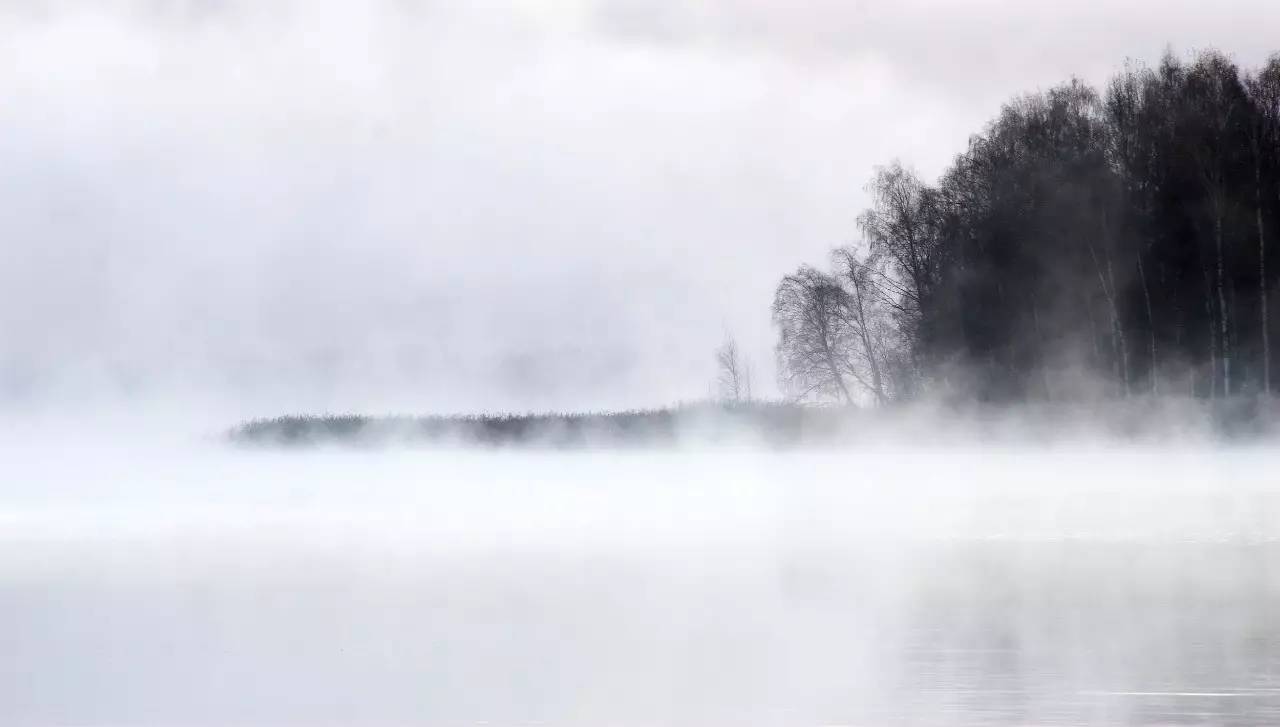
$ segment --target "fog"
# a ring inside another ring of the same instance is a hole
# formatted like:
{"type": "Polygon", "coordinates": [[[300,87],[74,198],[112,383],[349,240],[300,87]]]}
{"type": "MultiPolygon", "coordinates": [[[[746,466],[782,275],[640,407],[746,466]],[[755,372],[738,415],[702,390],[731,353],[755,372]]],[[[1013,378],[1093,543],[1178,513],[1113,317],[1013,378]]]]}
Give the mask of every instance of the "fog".
{"type": "Polygon", "coordinates": [[[596,724],[603,723],[880,724],[1161,723],[1190,713],[1214,723],[1255,724],[1280,708],[1280,652],[1274,620],[1280,494],[1265,473],[1278,463],[1264,449],[1057,447],[928,448],[868,447],[838,452],[632,452],[354,451],[246,452],[175,440],[160,448],[95,439],[72,446],[32,443],[7,459],[0,597],[0,711],[8,724],[596,724]]]}
{"type": "Polygon", "coordinates": [[[1131,56],[1152,62],[1170,45],[1184,51],[1216,44],[1252,67],[1272,49],[1266,0],[1223,2],[1208,14],[1196,3],[838,2],[678,4],[624,0],[516,0],[464,7],[436,2],[61,1],[0,3],[0,223],[5,231],[0,269],[0,393],[7,407],[176,399],[237,405],[239,413],[270,415],[283,410],[454,411],[651,406],[706,395],[710,349],[732,330],[756,365],[759,394],[772,389],[771,295],[781,275],[853,238],[872,166],[900,157],[932,178],[1013,95],[1075,76],[1099,83],[1131,56]]]}
{"type": "Polygon", "coordinates": [[[775,397],[769,301],[781,275],[853,238],[871,166],[898,157],[932,177],[1009,96],[1076,76],[1097,83],[1130,56],[1152,61],[1166,49],[1218,46],[1255,65],[1275,42],[1267,0],[1224,2],[1210,15],[1194,2],[650,2],[635,0],[501,0],[495,3],[70,0],[0,3],[0,651],[0,725],[819,724],[1260,724],[1280,719],[1279,456],[1264,445],[1217,442],[1194,422],[1155,421],[1159,435],[1121,443],[1075,421],[1069,436],[1020,440],[1018,410],[992,434],[925,407],[842,447],[710,447],[697,435],[664,450],[390,447],[232,448],[224,432],[246,418],[327,412],[416,413],[605,410],[705,398],[714,376],[712,349],[732,332],[756,375],[756,396],[775,397]]]}

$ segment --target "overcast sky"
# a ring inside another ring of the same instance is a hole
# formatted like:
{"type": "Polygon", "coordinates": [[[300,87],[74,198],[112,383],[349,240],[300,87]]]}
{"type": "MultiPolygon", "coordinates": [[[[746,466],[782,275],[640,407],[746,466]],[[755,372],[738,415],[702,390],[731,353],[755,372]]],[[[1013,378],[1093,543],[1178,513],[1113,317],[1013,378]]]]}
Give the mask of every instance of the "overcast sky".
{"type": "Polygon", "coordinates": [[[238,411],[603,408],[650,405],[704,395],[713,374],[711,352],[727,330],[737,334],[754,361],[758,390],[774,390],[770,297],[780,275],[854,237],[872,166],[899,157],[932,178],[1009,96],[1078,76],[1098,84],[1130,57],[1154,62],[1168,44],[1181,51],[1215,45],[1252,67],[1280,46],[1280,17],[1271,0],[1027,2],[1023,0],[704,0],[499,0],[476,3],[438,2],[0,0],[0,399],[9,406],[138,396],[217,401],[238,411]]]}

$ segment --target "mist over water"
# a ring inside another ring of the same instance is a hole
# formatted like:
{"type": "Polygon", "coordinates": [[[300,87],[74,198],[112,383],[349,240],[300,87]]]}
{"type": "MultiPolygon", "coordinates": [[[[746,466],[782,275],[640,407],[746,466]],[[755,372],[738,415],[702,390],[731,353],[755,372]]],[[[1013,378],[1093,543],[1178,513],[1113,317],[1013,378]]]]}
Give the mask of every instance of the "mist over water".
{"type": "MultiPolygon", "coordinates": [[[[1175,235],[1148,230],[1195,274],[1171,295],[1116,309],[1116,280],[1103,281],[1097,256],[1083,279],[1044,259],[1071,297],[1058,312],[1092,334],[1084,354],[1047,345],[1034,296],[1005,298],[1003,282],[1034,283],[1023,267],[1005,271],[988,311],[1034,319],[1039,355],[1022,372],[1042,398],[986,423],[942,420],[930,397],[853,412],[780,403],[773,365],[782,323],[770,311],[782,274],[822,261],[859,231],[869,171],[897,155],[926,181],[943,174],[1011,95],[1077,78],[1104,84],[1126,57],[1157,64],[1163,49],[1222,47],[1242,69],[1260,68],[1274,48],[1272,0],[1076,2],[505,0],[473,5],[422,0],[37,0],[0,3],[0,693],[0,727],[463,725],[787,725],[1280,724],[1280,456],[1268,445],[1277,416],[1255,385],[1270,361],[1252,365],[1253,234],[1280,220],[1235,209],[1227,219],[1236,285],[1227,297],[1219,238],[1216,295],[1201,300],[1204,207],[1176,193],[1161,197],[1175,235]],[[421,425],[436,415],[535,411],[558,429],[494,436],[511,448],[426,447],[421,425]],[[293,423],[334,427],[330,447],[229,446],[227,428],[259,418],[266,442],[293,423]],[[682,404],[623,428],[609,414],[573,420],[626,446],[598,450],[560,415],[682,404]],[[714,448],[699,432],[724,423],[720,395],[742,415],[714,448]],[[845,415],[821,448],[797,435],[845,415]],[[392,415],[349,437],[344,414],[392,415]],[[1234,385],[1213,356],[1236,342],[1234,385]],[[721,386],[716,360],[733,362],[732,395],[721,386]],[[1090,408],[1109,395],[1120,401],[1107,421],[1090,408]],[[1249,444],[1217,438],[1236,426],[1249,444]]],[[[1016,214],[1046,251],[1069,249],[1040,233],[1082,219],[1069,205],[1050,216],[1016,214]]],[[[1235,164],[1242,203],[1262,205],[1259,167],[1235,164]]],[[[1179,136],[1159,133],[1170,160],[1189,161],[1179,136]]],[[[907,363],[952,361],[890,346],[907,363]]],[[[959,365],[918,381],[968,377],[959,365]]],[[[861,353],[877,361],[863,315],[861,353]]]]}
{"type": "Polygon", "coordinates": [[[1269,476],[1278,456],[1263,447],[1062,445],[1057,447],[884,445],[833,451],[520,452],[423,450],[247,452],[204,443],[130,444],[104,437],[110,447],[29,445],[11,453],[0,532],[0,714],[8,724],[860,724],[1260,723],[1280,710],[1280,585],[1280,491],[1269,476]]]}

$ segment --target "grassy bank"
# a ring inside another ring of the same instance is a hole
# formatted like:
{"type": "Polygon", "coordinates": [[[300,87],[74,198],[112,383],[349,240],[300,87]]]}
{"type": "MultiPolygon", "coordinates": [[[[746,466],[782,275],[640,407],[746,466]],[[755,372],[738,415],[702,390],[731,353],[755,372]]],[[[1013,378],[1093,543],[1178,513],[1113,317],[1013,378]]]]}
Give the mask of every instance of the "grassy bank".
{"type": "Polygon", "coordinates": [[[836,409],[805,407],[793,404],[764,402],[745,404],[692,404],[660,409],[616,412],[427,416],[298,415],[248,421],[228,433],[233,442],[246,445],[301,446],[330,444],[369,445],[389,444],[498,447],[515,446],[562,448],[597,447],[665,447],[688,443],[728,444],[735,443],[786,445],[807,441],[831,441],[839,437],[848,418],[848,412],[836,409]]]}
{"type": "Polygon", "coordinates": [[[227,432],[231,442],[245,446],[300,447],[323,445],[366,446],[448,446],[574,448],[632,448],[738,444],[782,447],[877,442],[902,444],[1019,442],[1208,440],[1252,443],[1268,441],[1280,433],[1280,413],[1274,401],[1252,398],[1208,401],[1184,399],[1137,397],[1120,402],[1063,403],[998,406],[973,404],[905,405],[874,409],[805,406],[791,403],[761,402],[739,404],[697,403],[659,409],[613,412],[427,416],[295,415],[248,421],[227,432]]]}

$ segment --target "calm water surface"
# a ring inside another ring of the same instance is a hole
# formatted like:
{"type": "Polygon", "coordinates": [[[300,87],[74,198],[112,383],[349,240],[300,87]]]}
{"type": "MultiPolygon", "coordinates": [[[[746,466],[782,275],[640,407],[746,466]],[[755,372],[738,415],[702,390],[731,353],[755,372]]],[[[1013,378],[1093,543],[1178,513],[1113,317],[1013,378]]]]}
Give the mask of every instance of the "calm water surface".
{"type": "Polygon", "coordinates": [[[1280,717],[1280,488],[1271,479],[1280,458],[1258,449],[882,450],[833,454],[714,453],[642,454],[317,453],[276,455],[205,451],[146,453],[111,447],[69,458],[36,448],[0,492],[0,722],[11,725],[824,724],[1276,724],[1280,717]]]}

